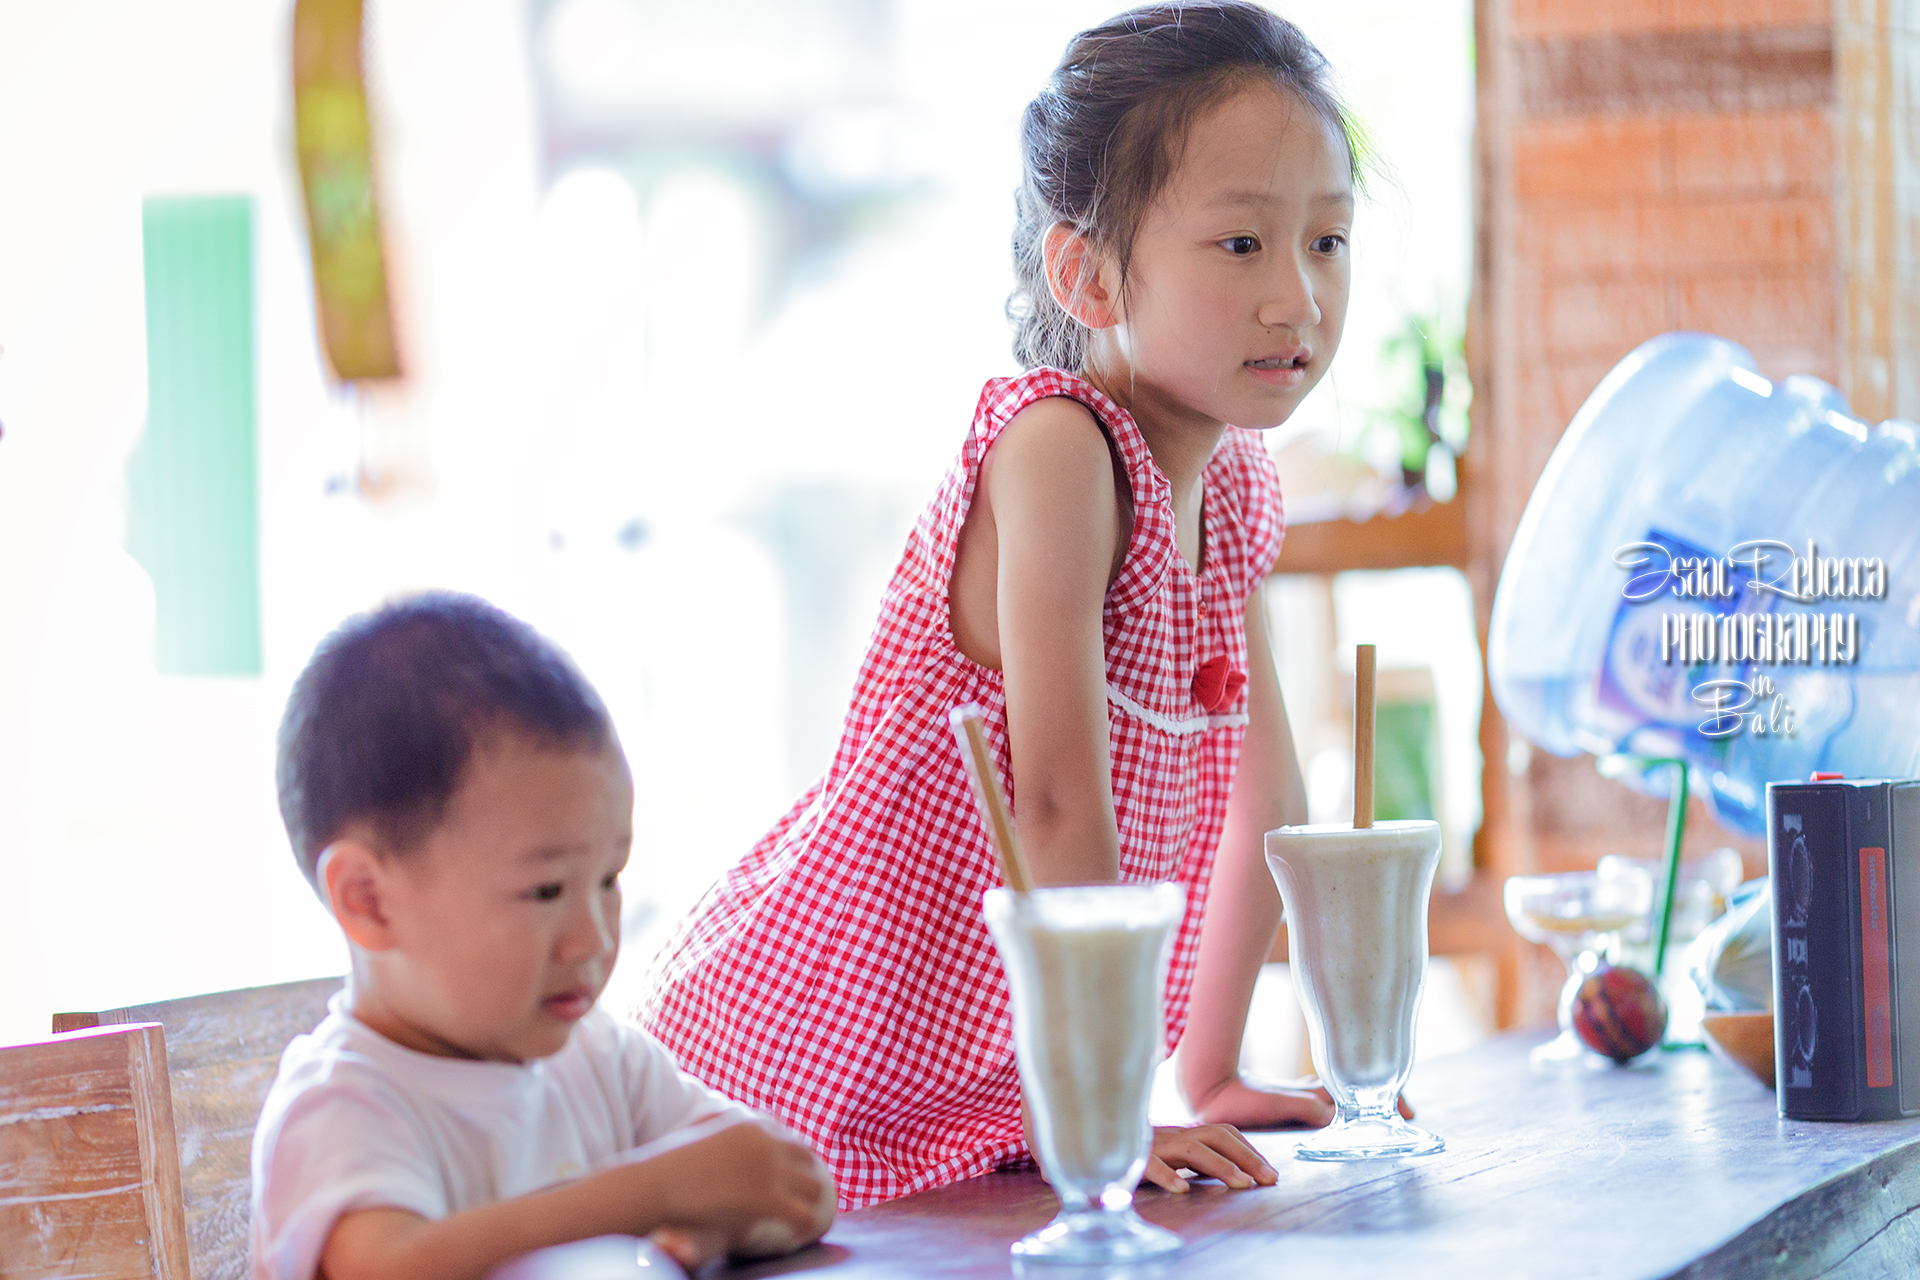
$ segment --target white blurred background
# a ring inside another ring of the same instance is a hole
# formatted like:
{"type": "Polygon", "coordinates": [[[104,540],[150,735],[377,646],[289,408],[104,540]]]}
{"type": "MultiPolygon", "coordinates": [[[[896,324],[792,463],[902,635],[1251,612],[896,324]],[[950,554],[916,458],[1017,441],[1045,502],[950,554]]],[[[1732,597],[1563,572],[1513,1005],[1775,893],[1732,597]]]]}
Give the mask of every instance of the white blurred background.
{"type": "MultiPolygon", "coordinates": [[[[1018,114],[1074,32],[1111,15],[1115,0],[758,0],[708,7],[649,0],[370,0],[368,63],[390,259],[409,375],[403,387],[360,395],[330,387],[317,347],[291,138],[288,0],[0,2],[0,847],[0,1043],[45,1034],[48,1015],[342,971],[344,947],[296,871],[274,806],[272,736],[286,689],[320,637],[344,616],[408,588],[471,589],[528,618],[572,651],[611,705],[637,775],[638,852],[627,882],[629,982],[668,927],[825,763],[879,592],[908,526],[957,448],[982,381],[1014,371],[1004,318],[1018,114]],[[154,586],[126,550],[126,460],[143,428],[146,393],[140,202],[161,195],[246,195],[253,202],[261,675],[225,678],[162,676],[154,666],[154,586]]],[[[1469,0],[1276,3],[1327,51],[1389,168],[1358,221],[1356,293],[1337,371],[1282,432],[1353,451],[1368,407],[1386,401],[1381,347],[1416,314],[1461,324],[1470,269],[1471,8],[1469,0]]],[[[1337,699],[1297,675],[1358,634],[1434,674],[1451,845],[1472,835],[1479,674],[1465,589],[1457,573],[1342,576],[1337,625],[1279,589],[1276,624],[1319,811],[1341,805],[1337,699]]],[[[1422,1024],[1443,1048],[1476,1034],[1471,1010],[1422,1024]]]]}

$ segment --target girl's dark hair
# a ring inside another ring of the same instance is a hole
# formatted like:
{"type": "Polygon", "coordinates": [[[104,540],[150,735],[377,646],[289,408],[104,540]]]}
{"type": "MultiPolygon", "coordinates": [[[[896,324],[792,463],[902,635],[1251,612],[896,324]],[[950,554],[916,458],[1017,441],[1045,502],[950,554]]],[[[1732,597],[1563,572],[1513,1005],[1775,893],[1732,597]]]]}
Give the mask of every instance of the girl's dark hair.
{"type": "Polygon", "coordinates": [[[473,596],[432,591],[350,618],[322,642],[291,690],[279,732],[277,780],[281,812],[301,871],[313,883],[319,855],[353,823],[366,823],[388,855],[406,855],[430,834],[464,779],[475,749],[501,732],[557,748],[595,749],[613,742],[612,722],[600,697],[562,651],[528,624],[473,596]]]}
{"type": "Polygon", "coordinates": [[[1017,283],[1006,308],[1015,329],[1013,352],[1024,368],[1047,365],[1078,371],[1085,356],[1086,331],[1053,300],[1042,252],[1045,234],[1055,223],[1068,223],[1116,258],[1124,285],[1135,236],[1145,215],[1177,163],[1191,121],[1229,92],[1250,81],[1263,80],[1292,92],[1345,140],[1356,185],[1367,148],[1333,88],[1328,61],[1295,25],[1254,4],[1230,0],[1223,3],[1164,3],[1135,8],[1075,37],[1046,86],[1026,108],[1022,122],[1023,180],[1017,192],[1013,252],[1017,283]]]}

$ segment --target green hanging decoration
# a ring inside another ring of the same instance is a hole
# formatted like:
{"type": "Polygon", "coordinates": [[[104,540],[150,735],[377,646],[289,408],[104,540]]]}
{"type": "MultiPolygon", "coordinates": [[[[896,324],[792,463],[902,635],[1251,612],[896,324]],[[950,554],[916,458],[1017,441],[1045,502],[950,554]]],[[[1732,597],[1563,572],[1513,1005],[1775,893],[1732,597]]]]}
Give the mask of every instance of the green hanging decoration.
{"type": "Polygon", "coordinates": [[[146,569],[155,591],[155,667],[166,676],[257,676],[262,668],[258,570],[252,203],[247,196],[148,198],[143,206],[143,250],[148,386],[146,427],[128,463],[128,550],[146,569]]]}

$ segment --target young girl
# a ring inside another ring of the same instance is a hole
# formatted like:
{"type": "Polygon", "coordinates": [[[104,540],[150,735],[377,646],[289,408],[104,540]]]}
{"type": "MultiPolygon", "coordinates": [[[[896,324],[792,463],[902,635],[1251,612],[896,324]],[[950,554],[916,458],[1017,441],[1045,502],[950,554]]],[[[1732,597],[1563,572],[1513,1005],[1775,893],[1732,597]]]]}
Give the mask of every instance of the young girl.
{"type": "Polygon", "coordinates": [[[1023,119],[1025,170],[1015,235],[1018,376],[987,383],[959,459],[916,526],[886,595],[830,770],[694,910],[657,961],[641,1018],[693,1075],[795,1127],[826,1159],[850,1208],[987,1172],[1026,1155],[1006,982],[983,922],[980,895],[999,878],[946,717],[958,703],[981,703],[1033,876],[1039,884],[1180,880],[1188,894],[1166,988],[1168,1046],[1180,1044],[1179,1084],[1204,1126],[1156,1131],[1148,1180],[1184,1191],[1183,1168],[1244,1188],[1276,1175],[1230,1125],[1323,1124],[1331,1112],[1323,1093],[1256,1087],[1236,1067],[1248,1000],[1281,916],[1262,850],[1265,830],[1305,820],[1305,798],[1265,629],[1261,588],[1284,534],[1278,478],[1256,432],[1284,421],[1324,373],[1341,337],[1356,164],[1323,58],[1294,26],[1251,4],[1177,4],[1136,9],[1078,37],[1023,119]]]}

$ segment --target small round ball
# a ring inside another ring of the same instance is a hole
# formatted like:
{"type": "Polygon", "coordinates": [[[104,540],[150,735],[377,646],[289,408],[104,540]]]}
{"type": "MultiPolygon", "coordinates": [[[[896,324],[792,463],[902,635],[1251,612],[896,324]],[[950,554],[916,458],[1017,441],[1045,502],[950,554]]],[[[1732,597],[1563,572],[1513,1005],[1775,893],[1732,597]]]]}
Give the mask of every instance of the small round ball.
{"type": "Polygon", "coordinates": [[[1639,971],[1603,962],[1581,982],[1573,1001],[1572,1022],[1576,1034],[1591,1049],[1621,1064],[1658,1045],[1669,1019],[1666,1004],[1654,983],[1639,971]]]}

